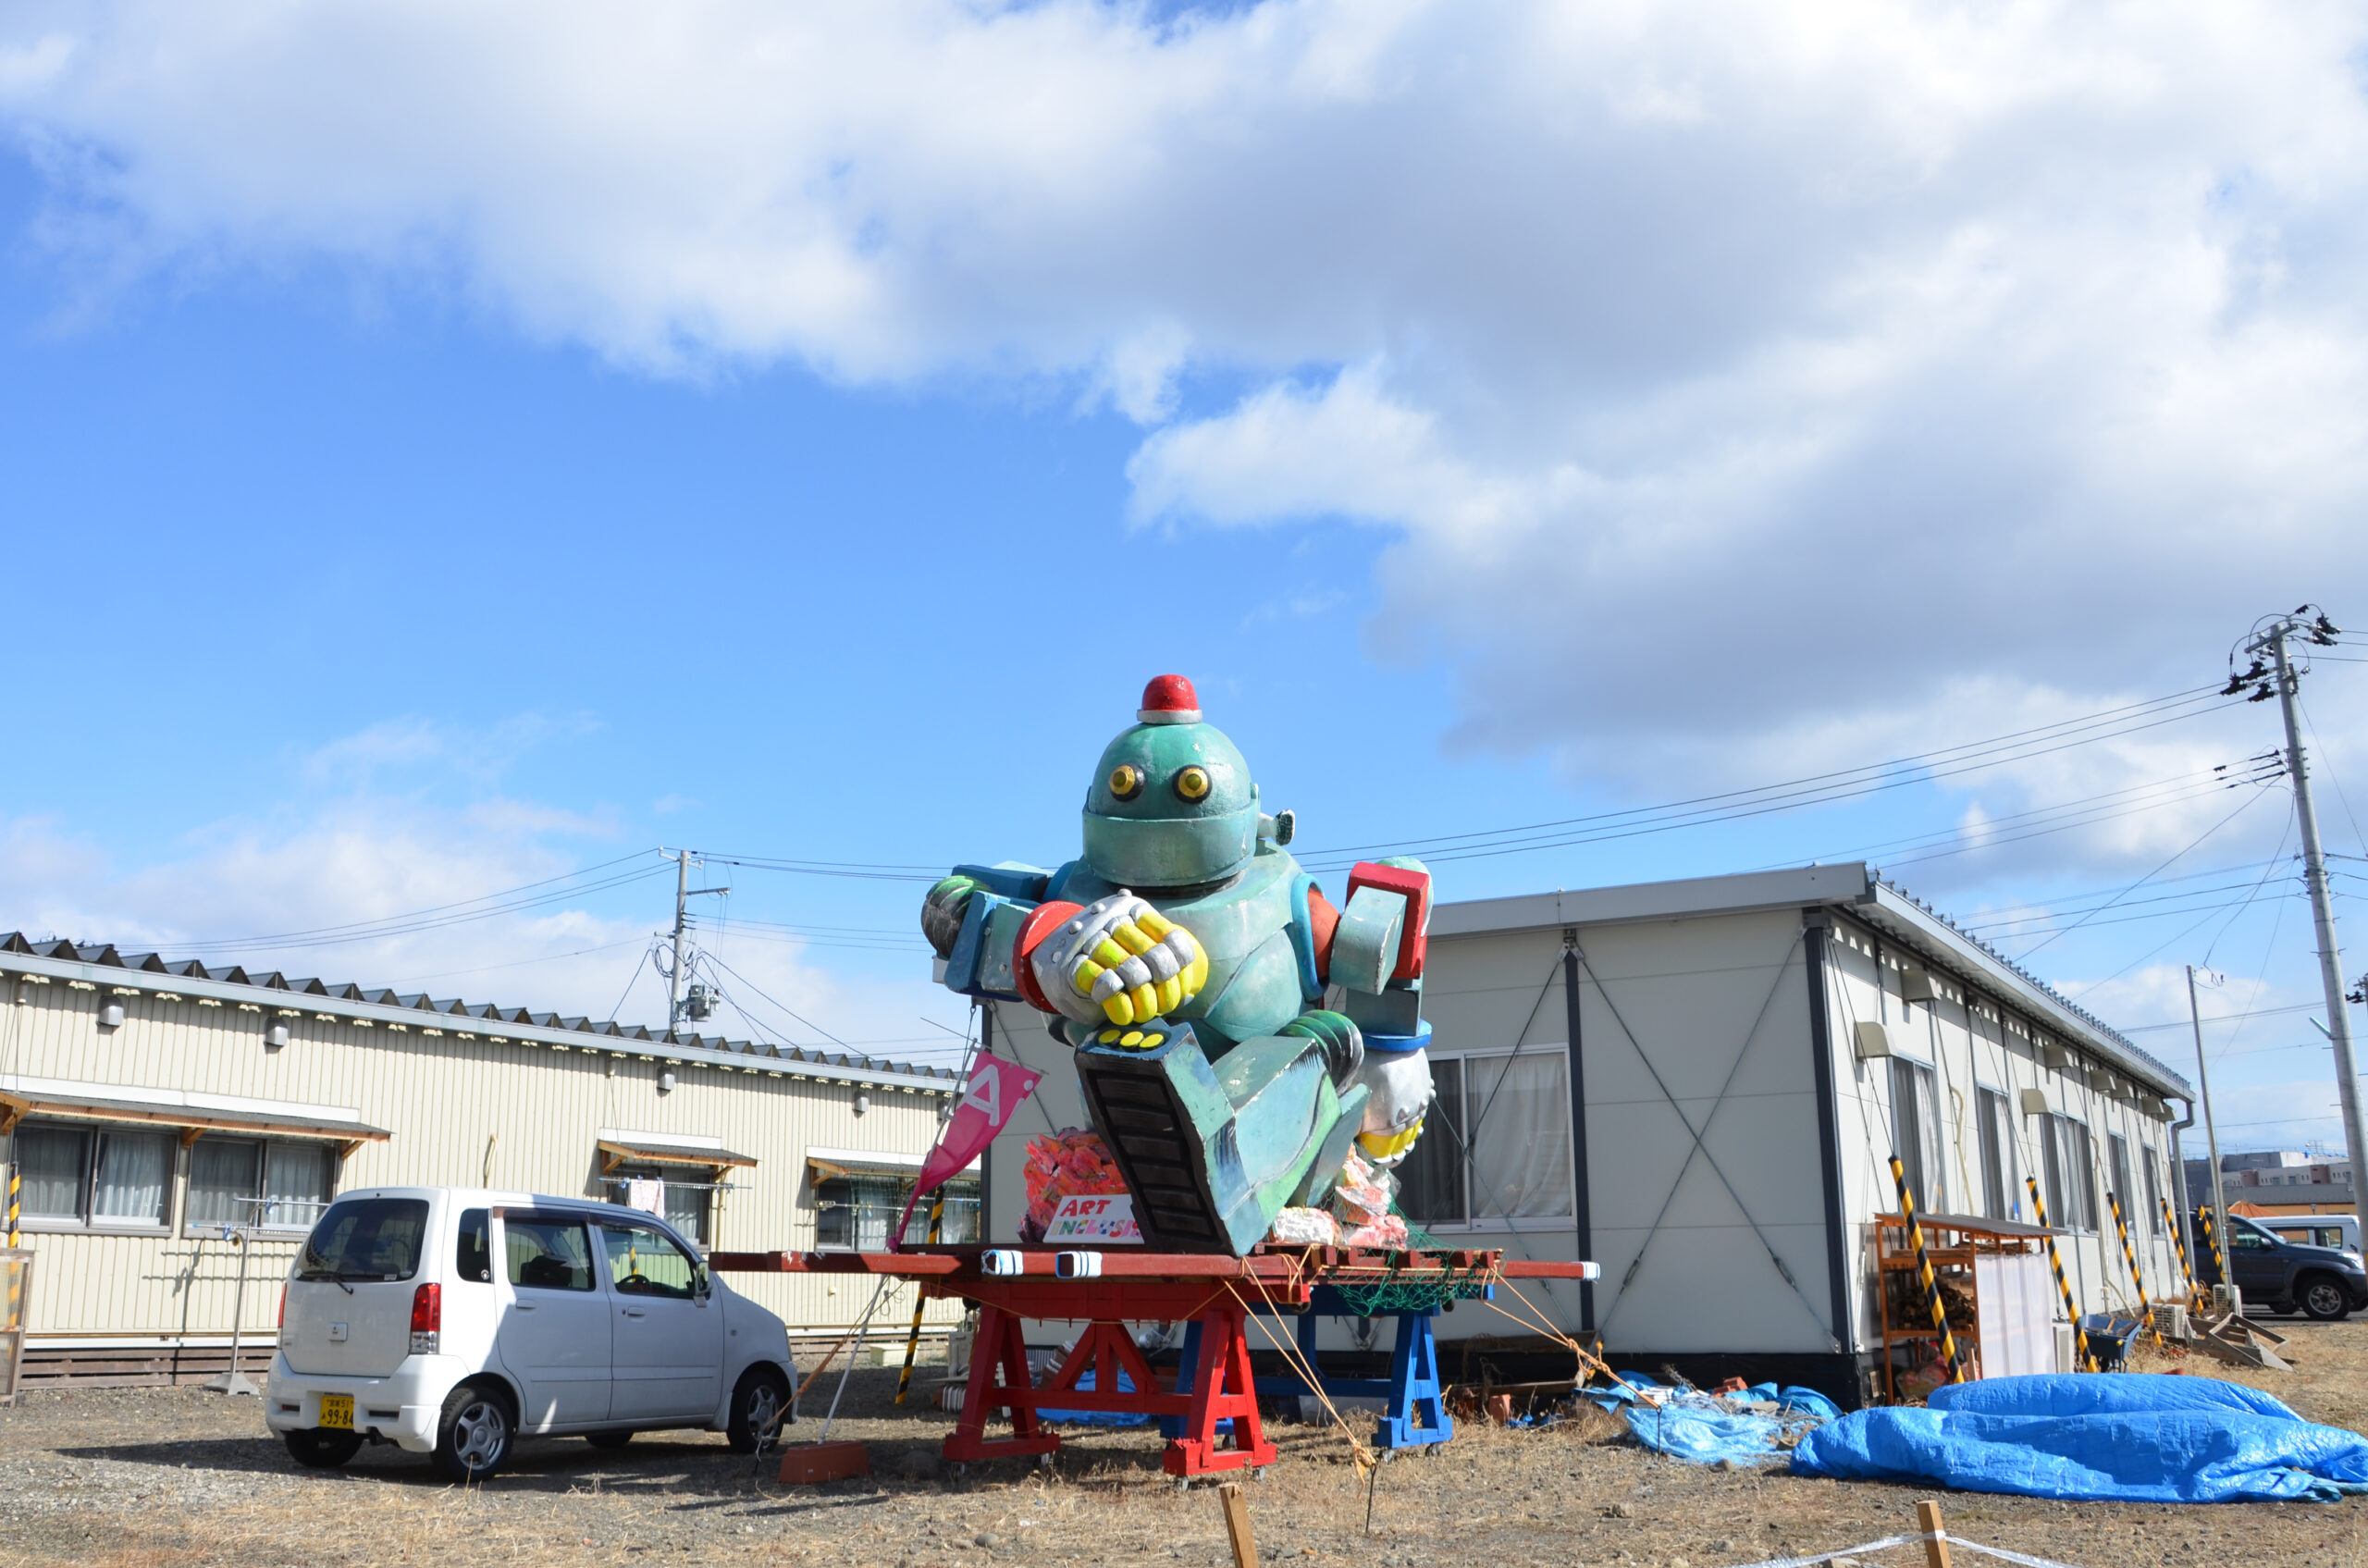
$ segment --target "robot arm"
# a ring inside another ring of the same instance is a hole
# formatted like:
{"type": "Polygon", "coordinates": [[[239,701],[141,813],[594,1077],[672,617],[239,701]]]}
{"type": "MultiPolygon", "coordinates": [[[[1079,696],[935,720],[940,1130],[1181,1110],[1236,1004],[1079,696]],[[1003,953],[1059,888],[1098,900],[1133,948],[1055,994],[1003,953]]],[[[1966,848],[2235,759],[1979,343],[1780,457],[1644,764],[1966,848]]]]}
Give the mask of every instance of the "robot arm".
{"type": "Polygon", "coordinates": [[[1363,1056],[1355,1080],[1368,1089],[1366,1112],[1357,1142],[1365,1158],[1387,1168],[1402,1161],[1419,1136],[1433,1086],[1425,1050],[1431,1031],[1420,1014],[1431,889],[1430,874],[1415,860],[1358,863],[1351,870],[1345,904],[1335,914],[1317,894],[1309,901],[1319,979],[1340,992],[1342,1010],[1363,1034],[1363,1056]]]}

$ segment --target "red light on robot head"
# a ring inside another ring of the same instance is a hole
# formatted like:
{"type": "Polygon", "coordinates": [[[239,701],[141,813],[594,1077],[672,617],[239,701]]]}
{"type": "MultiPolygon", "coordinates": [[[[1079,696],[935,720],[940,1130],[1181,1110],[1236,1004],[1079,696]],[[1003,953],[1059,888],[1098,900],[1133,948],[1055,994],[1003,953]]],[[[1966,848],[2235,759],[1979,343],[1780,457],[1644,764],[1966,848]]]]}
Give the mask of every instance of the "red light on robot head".
{"type": "Polygon", "coordinates": [[[1146,685],[1137,717],[1140,723],[1193,723],[1201,722],[1202,716],[1196,692],[1190,679],[1182,675],[1170,673],[1156,676],[1146,685]]]}

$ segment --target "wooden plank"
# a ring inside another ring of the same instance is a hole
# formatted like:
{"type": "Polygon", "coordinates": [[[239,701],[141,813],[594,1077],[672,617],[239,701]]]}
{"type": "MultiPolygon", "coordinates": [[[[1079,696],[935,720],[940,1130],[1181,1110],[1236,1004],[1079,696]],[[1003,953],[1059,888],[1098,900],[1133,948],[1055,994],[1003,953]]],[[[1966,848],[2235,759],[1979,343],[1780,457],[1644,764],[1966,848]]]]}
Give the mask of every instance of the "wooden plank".
{"type": "Polygon", "coordinates": [[[1952,1561],[1943,1526],[1940,1506],[1936,1500],[1928,1500],[1918,1502],[1918,1529],[1926,1537],[1924,1543],[1928,1568],[1952,1568],[1952,1561]]]}
{"type": "Polygon", "coordinates": [[[1219,1492],[1236,1568],[1257,1568],[1258,1560],[1247,1502],[1240,1484],[1228,1482],[1219,1485],[1219,1492]]]}

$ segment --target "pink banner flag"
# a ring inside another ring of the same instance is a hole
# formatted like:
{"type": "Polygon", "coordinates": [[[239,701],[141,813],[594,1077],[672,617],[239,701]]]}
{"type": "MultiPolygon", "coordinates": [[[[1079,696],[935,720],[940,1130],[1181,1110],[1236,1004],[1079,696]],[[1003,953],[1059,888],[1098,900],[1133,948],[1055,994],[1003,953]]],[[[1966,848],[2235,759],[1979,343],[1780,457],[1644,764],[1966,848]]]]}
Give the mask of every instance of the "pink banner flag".
{"type": "Polygon", "coordinates": [[[925,1161],[904,1212],[890,1240],[891,1251],[899,1246],[918,1200],[966,1168],[993,1141],[1042,1075],[983,1051],[977,1056],[966,1092],[947,1124],[940,1141],[925,1161]]]}

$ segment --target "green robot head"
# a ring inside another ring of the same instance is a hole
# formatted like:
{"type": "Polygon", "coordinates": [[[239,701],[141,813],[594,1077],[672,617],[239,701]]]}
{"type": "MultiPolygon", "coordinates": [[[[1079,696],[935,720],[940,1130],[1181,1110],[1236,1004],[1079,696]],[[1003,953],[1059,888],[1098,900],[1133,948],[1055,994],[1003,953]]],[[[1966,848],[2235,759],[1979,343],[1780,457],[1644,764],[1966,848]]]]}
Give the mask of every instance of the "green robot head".
{"type": "Polygon", "coordinates": [[[1146,686],[1137,724],[1115,737],[1102,755],[1083,811],[1084,862],[1095,874],[1111,883],[1139,890],[1174,888],[1221,881],[1244,868],[1256,851],[1260,816],[1258,789],[1240,751],[1223,733],[1204,723],[1192,685],[1182,675],[1158,675],[1146,686]]]}

